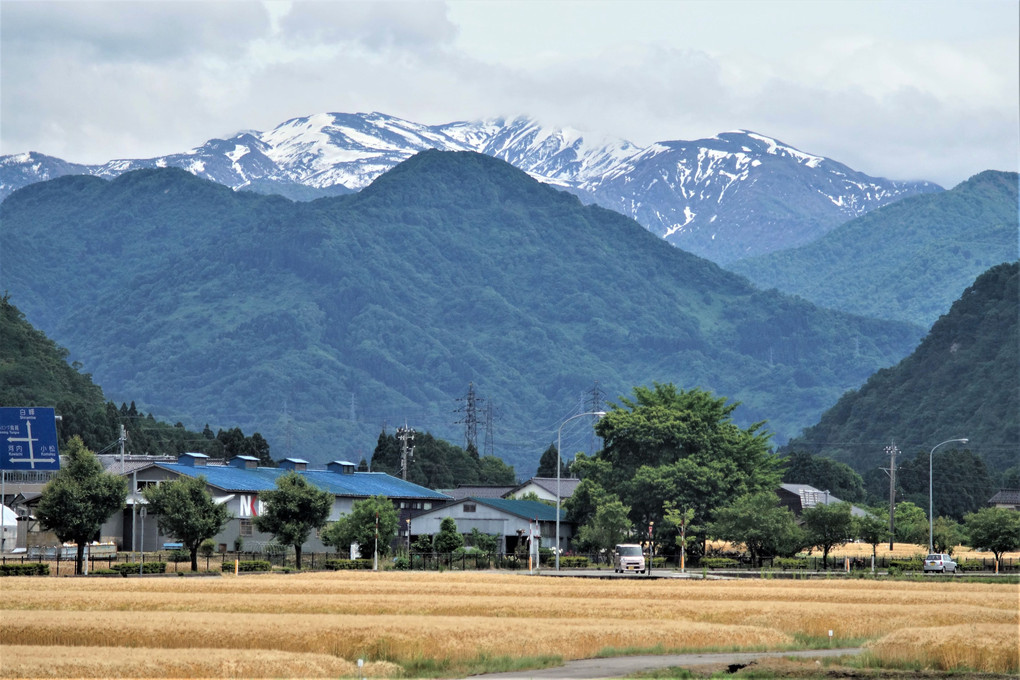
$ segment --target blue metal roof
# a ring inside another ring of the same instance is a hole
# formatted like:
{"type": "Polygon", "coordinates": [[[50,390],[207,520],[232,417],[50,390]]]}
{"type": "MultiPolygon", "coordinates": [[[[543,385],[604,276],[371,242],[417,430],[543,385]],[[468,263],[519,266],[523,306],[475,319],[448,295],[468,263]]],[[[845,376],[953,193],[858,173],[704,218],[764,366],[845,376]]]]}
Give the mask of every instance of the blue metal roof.
{"type": "MultiPolygon", "coordinates": [[[[307,470],[296,473],[304,476],[315,487],[328,491],[338,496],[363,497],[382,495],[392,498],[413,498],[447,500],[448,496],[419,485],[379,472],[358,472],[347,474],[323,470],[307,470]]],[[[278,476],[288,473],[287,469],[261,467],[254,469],[245,469],[229,466],[194,466],[177,463],[159,463],[158,466],[178,474],[194,477],[205,476],[210,485],[229,492],[254,492],[274,490],[278,476]]]]}
{"type": "MultiPolygon", "coordinates": [[[[549,521],[556,522],[556,507],[538,501],[505,499],[483,498],[472,497],[471,500],[476,502],[528,520],[549,521]]],[[[566,512],[560,509],[560,521],[566,521],[566,512]]]]}

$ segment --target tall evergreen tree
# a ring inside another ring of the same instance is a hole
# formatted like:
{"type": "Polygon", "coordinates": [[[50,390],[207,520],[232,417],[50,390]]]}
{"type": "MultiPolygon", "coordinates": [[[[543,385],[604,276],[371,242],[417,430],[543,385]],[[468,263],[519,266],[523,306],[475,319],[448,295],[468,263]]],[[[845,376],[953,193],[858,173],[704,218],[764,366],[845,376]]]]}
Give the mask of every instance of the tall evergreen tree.
{"type": "Polygon", "coordinates": [[[563,462],[555,445],[551,443],[541,456],[536,474],[537,477],[557,477],[557,462],[559,463],[560,471],[560,476],[566,476],[567,470],[563,462]]]}

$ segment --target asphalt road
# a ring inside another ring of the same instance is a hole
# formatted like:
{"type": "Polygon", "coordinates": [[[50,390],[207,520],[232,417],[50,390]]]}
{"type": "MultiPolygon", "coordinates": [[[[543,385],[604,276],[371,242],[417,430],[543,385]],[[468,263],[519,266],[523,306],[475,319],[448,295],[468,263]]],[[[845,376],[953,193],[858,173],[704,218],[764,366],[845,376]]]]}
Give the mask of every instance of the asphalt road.
{"type": "Polygon", "coordinates": [[[488,674],[471,676],[488,680],[591,680],[607,678],[621,678],[636,672],[667,667],[680,667],[745,665],[758,659],[770,657],[794,657],[809,658],[830,657],[859,654],[860,647],[778,652],[745,652],[699,653],[672,655],[651,655],[575,660],[558,667],[526,671],[488,674]]]}

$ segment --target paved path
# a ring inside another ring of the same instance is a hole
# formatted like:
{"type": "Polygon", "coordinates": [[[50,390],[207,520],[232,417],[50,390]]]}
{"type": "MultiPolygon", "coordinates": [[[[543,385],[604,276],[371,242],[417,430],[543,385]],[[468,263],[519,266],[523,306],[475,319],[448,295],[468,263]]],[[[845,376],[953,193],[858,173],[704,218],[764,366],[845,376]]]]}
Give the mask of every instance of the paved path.
{"type": "Polygon", "coordinates": [[[805,658],[828,657],[859,654],[860,647],[778,652],[744,652],[698,653],[675,655],[658,655],[628,656],[570,661],[563,666],[526,671],[486,674],[471,677],[487,680],[592,680],[604,678],[621,678],[636,672],[667,667],[689,667],[711,665],[747,664],[761,658],[772,657],[801,657],[805,658]]]}

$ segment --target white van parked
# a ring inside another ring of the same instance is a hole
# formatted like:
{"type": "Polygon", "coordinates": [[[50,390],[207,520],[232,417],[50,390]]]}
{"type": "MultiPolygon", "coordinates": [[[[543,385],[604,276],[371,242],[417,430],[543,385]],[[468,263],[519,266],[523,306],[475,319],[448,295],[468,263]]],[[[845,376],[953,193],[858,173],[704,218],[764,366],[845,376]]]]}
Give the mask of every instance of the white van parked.
{"type": "Polygon", "coordinates": [[[629,572],[646,573],[646,568],[645,558],[641,546],[637,544],[620,544],[615,546],[614,555],[614,569],[615,573],[624,573],[629,572]]]}

